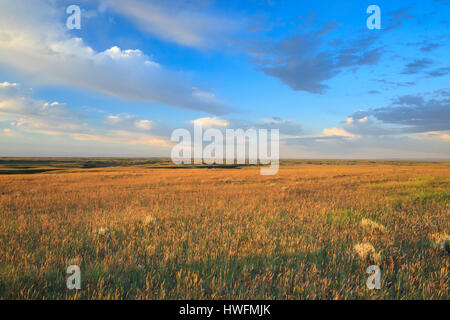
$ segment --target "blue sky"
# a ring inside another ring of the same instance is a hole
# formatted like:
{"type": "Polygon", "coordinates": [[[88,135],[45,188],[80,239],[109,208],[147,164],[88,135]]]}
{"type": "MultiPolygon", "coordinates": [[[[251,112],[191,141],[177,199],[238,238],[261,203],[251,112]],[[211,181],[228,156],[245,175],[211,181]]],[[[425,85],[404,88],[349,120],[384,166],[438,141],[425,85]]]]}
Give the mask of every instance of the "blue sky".
{"type": "Polygon", "coordinates": [[[20,1],[0,0],[0,156],[169,156],[172,145],[170,134],[176,128],[189,128],[194,120],[200,119],[205,126],[228,128],[279,128],[282,137],[280,155],[285,158],[450,159],[450,31],[450,0],[409,1],[298,1],[276,0],[224,1],[202,0],[145,1],[131,0],[64,1],[52,0],[20,1]],[[68,30],[66,8],[74,3],[82,9],[80,30],[68,30]],[[381,30],[369,30],[366,25],[368,6],[374,4],[381,8],[381,30]]]}

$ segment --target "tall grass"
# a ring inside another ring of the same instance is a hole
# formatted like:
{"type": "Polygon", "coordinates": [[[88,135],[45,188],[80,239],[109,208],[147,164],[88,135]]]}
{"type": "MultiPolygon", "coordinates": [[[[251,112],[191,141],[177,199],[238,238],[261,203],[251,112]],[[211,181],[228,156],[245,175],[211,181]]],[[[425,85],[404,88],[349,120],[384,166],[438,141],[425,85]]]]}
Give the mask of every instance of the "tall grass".
{"type": "Polygon", "coordinates": [[[450,215],[450,167],[449,163],[421,164],[352,163],[323,165],[293,162],[282,166],[277,176],[259,176],[259,168],[227,169],[154,169],[142,167],[121,167],[73,170],[25,175],[0,175],[0,298],[7,299],[299,299],[448,299],[450,262],[444,246],[436,246],[435,234],[448,235],[450,215]],[[382,289],[373,291],[366,289],[366,269],[373,262],[360,258],[354,251],[355,245],[369,243],[379,255],[382,272],[382,289]],[[69,291],[66,287],[66,268],[71,264],[79,264],[82,274],[82,290],[69,291]]]}

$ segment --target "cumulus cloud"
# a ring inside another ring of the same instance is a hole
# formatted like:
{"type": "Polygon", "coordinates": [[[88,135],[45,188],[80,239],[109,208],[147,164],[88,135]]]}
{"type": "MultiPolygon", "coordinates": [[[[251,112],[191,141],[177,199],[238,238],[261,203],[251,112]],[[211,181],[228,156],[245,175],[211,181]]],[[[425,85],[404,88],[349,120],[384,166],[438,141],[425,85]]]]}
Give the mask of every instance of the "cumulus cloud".
{"type": "Polygon", "coordinates": [[[135,122],[135,126],[137,129],[144,130],[150,130],[152,126],[152,122],[149,120],[139,120],[135,122]]]}
{"type": "Polygon", "coordinates": [[[135,116],[127,114],[120,114],[116,115],[110,115],[106,117],[105,122],[108,126],[116,128],[125,128],[129,130],[131,128],[135,130],[142,131],[148,131],[154,128],[155,124],[151,120],[141,119],[135,116]]]}
{"type": "Polygon", "coordinates": [[[40,84],[68,85],[100,92],[126,100],[159,103],[194,110],[199,110],[214,114],[223,114],[229,110],[226,105],[213,95],[205,93],[199,95],[199,90],[189,83],[183,73],[171,71],[154,61],[139,49],[122,49],[116,46],[111,47],[99,53],[84,43],[83,39],[71,36],[61,22],[63,11],[53,7],[49,1],[39,0],[27,2],[12,2],[5,0],[0,0],[0,63],[4,66],[33,76],[33,81],[40,84]]]}
{"type": "Polygon", "coordinates": [[[368,137],[367,136],[379,136],[399,134],[399,130],[391,127],[384,126],[382,122],[376,120],[369,116],[365,116],[358,119],[358,115],[357,113],[346,119],[345,123],[344,123],[343,127],[346,131],[356,135],[368,137]]]}
{"type": "Polygon", "coordinates": [[[80,116],[71,111],[65,103],[60,103],[56,101],[51,102],[36,100],[31,97],[31,90],[23,88],[19,85],[15,83],[4,82],[0,84],[0,121],[13,121],[14,125],[22,129],[50,134],[58,134],[58,132],[69,132],[80,131],[85,129],[80,116]]]}
{"type": "Polygon", "coordinates": [[[192,124],[196,125],[200,125],[204,127],[227,127],[229,126],[229,122],[226,120],[219,119],[216,117],[210,118],[212,117],[206,117],[197,119],[191,121],[192,124]]]}
{"type": "Polygon", "coordinates": [[[337,128],[325,128],[324,131],[324,136],[328,137],[332,136],[333,137],[342,137],[351,138],[355,137],[355,135],[348,132],[343,129],[337,128]]]}

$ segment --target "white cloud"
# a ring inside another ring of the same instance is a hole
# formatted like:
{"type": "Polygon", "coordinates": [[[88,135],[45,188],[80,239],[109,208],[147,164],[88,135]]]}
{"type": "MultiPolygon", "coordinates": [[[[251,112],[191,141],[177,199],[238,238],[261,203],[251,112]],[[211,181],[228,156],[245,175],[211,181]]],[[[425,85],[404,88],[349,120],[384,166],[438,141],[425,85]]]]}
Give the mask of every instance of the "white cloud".
{"type": "Polygon", "coordinates": [[[32,90],[23,88],[19,85],[15,83],[13,84],[5,82],[0,87],[0,120],[7,121],[9,117],[14,118],[11,120],[16,120],[19,116],[21,123],[25,123],[28,118],[38,119],[42,119],[48,122],[55,122],[55,125],[60,124],[62,120],[67,120],[79,117],[68,108],[66,104],[57,102],[51,102],[36,100],[31,97],[32,90]]]}
{"type": "Polygon", "coordinates": [[[107,115],[106,121],[107,123],[115,125],[113,124],[115,124],[119,123],[121,120],[119,116],[109,115],[108,117],[107,115]]]}
{"type": "Polygon", "coordinates": [[[93,134],[75,133],[70,136],[74,139],[81,141],[93,141],[105,143],[118,143],[130,145],[142,145],[164,147],[171,147],[171,143],[166,139],[145,134],[127,131],[118,130],[116,131],[111,131],[107,133],[102,135],[98,134],[93,134]]]}
{"type": "Polygon", "coordinates": [[[187,80],[183,73],[171,71],[161,66],[140,50],[134,49],[123,50],[116,45],[99,53],[84,43],[83,39],[72,37],[61,21],[64,16],[64,10],[58,10],[48,2],[42,0],[13,2],[5,0],[0,0],[0,64],[8,68],[30,75],[34,83],[73,86],[96,91],[130,101],[139,101],[159,103],[188,109],[204,111],[214,114],[221,114],[228,111],[227,107],[212,95],[200,94],[187,80]]]}
{"type": "Polygon", "coordinates": [[[111,57],[113,60],[120,59],[130,59],[138,57],[142,57],[143,55],[142,51],[138,49],[134,49],[134,50],[130,49],[126,50],[122,50],[118,47],[117,46],[113,46],[112,48],[106,50],[98,56],[102,56],[102,55],[111,57]]]}
{"type": "Polygon", "coordinates": [[[370,121],[368,120],[370,120],[368,116],[366,116],[364,117],[359,119],[355,119],[352,117],[348,117],[345,121],[345,122],[347,125],[351,125],[355,123],[355,121],[359,122],[360,123],[366,123],[370,121]]]}
{"type": "Polygon", "coordinates": [[[450,133],[446,132],[428,132],[423,134],[430,136],[437,137],[445,141],[450,141],[450,133]]]}
{"type": "Polygon", "coordinates": [[[152,125],[150,120],[139,120],[135,122],[136,129],[137,128],[143,130],[150,130],[152,125]]]}
{"type": "Polygon", "coordinates": [[[105,123],[108,125],[117,129],[119,128],[128,130],[132,129],[142,131],[147,131],[153,128],[153,122],[149,120],[144,119],[140,119],[135,116],[127,114],[120,114],[116,115],[110,115],[106,117],[105,123]]]}
{"type": "Polygon", "coordinates": [[[9,87],[16,87],[17,85],[17,83],[11,83],[4,81],[6,82],[0,83],[0,87],[4,88],[9,87]]]}
{"type": "Polygon", "coordinates": [[[200,118],[195,120],[189,121],[193,124],[202,125],[200,126],[207,127],[227,127],[229,124],[229,122],[225,120],[220,119],[215,117],[211,118],[212,117],[203,117],[205,118],[200,118]]]}
{"type": "Polygon", "coordinates": [[[15,136],[15,131],[11,130],[13,129],[5,128],[7,129],[2,129],[0,132],[4,135],[12,137],[15,136]]]}
{"type": "Polygon", "coordinates": [[[367,116],[364,117],[358,120],[360,123],[365,123],[369,121],[369,117],[367,116]]]}
{"type": "Polygon", "coordinates": [[[171,144],[168,139],[148,132],[152,127],[152,121],[142,119],[129,115],[111,115],[107,117],[105,122],[115,127],[108,130],[104,130],[89,125],[83,121],[84,117],[74,113],[65,103],[41,101],[34,99],[31,95],[31,90],[24,89],[19,85],[5,82],[0,84],[0,122],[6,122],[15,129],[10,128],[2,129],[0,134],[10,136],[15,136],[17,132],[36,133],[52,136],[68,136],[75,140],[82,141],[93,141],[105,143],[115,143],[131,145],[142,145],[162,147],[168,148],[171,144]]]}
{"type": "Polygon", "coordinates": [[[339,137],[355,138],[355,135],[348,132],[343,129],[335,128],[325,128],[323,131],[323,135],[326,137],[334,136],[339,137]]]}

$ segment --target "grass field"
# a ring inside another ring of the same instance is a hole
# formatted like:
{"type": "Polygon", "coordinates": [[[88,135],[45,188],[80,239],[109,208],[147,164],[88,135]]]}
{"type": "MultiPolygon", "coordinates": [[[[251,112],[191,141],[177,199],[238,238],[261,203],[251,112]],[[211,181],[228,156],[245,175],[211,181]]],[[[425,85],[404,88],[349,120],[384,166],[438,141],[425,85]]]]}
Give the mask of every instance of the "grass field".
{"type": "Polygon", "coordinates": [[[261,176],[257,167],[227,168],[178,168],[163,160],[0,159],[0,299],[332,299],[449,299],[450,261],[448,251],[450,212],[450,162],[283,161],[277,176],[261,176]],[[366,268],[373,264],[380,265],[382,272],[382,290],[366,289],[366,268]],[[80,265],[82,289],[70,291],[66,287],[66,268],[72,264],[80,265]]]}

